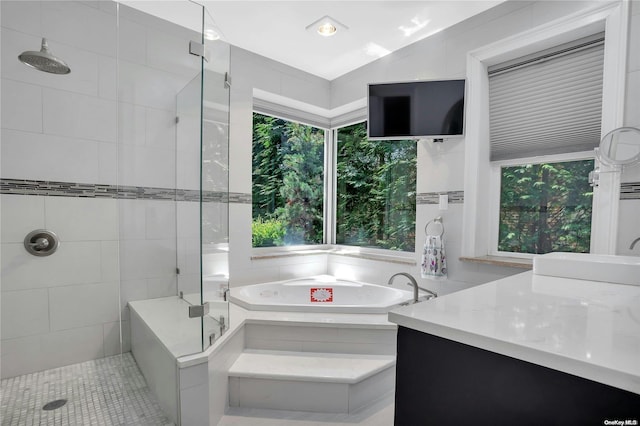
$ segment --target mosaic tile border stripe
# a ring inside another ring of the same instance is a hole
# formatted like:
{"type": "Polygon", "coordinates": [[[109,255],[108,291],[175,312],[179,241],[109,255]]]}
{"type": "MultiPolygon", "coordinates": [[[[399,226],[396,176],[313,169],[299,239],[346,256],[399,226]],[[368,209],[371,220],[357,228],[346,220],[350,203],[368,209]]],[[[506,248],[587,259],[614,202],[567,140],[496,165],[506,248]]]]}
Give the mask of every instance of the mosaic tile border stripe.
{"type": "Polygon", "coordinates": [[[626,183],[621,183],[620,199],[623,200],[640,199],[640,182],[630,182],[626,183]]]}
{"type": "MultiPolygon", "coordinates": [[[[149,187],[122,186],[99,184],[89,184],[65,182],[12,179],[0,179],[0,194],[30,195],[43,196],[59,196],[89,198],[134,199],[142,199],[176,201],[189,201],[196,202],[200,200],[200,192],[196,190],[176,189],[149,187]]],[[[220,191],[203,191],[202,196],[204,202],[216,202],[246,204],[252,204],[252,195],[248,193],[238,193],[234,192],[228,193],[220,191]]],[[[416,204],[439,204],[439,195],[448,194],[450,203],[459,204],[464,202],[464,191],[445,191],[437,192],[420,193],[416,195],[416,204]]],[[[640,199],[640,182],[621,183],[620,200],[640,199]]]]}
{"type": "Polygon", "coordinates": [[[416,204],[439,204],[439,195],[448,195],[448,202],[454,204],[460,204],[464,202],[464,191],[444,191],[442,192],[438,192],[420,193],[416,195],[416,204]]]}
{"type": "MultiPolygon", "coordinates": [[[[124,199],[141,199],[175,201],[187,201],[196,202],[200,201],[200,192],[196,190],[177,189],[96,184],[89,184],[65,182],[10,179],[0,179],[0,194],[72,197],[91,198],[124,199]]],[[[251,204],[251,194],[237,193],[228,193],[220,191],[203,191],[201,199],[205,202],[240,203],[251,204]]]]}

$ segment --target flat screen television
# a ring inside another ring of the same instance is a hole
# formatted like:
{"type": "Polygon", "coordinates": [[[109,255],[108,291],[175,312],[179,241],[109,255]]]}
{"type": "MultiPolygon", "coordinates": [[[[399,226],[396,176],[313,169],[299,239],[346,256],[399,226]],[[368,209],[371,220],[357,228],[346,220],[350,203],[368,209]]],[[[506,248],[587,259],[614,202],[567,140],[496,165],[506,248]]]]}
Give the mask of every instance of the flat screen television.
{"type": "Polygon", "coordinates": [[[368,84],[368,135],[370,139],[394,140],[416,138],[425,138],[444,139],[454,137],[460,137],[464,135],[464,113],[465,79],[456,80],[439,80],[368,84]]]}

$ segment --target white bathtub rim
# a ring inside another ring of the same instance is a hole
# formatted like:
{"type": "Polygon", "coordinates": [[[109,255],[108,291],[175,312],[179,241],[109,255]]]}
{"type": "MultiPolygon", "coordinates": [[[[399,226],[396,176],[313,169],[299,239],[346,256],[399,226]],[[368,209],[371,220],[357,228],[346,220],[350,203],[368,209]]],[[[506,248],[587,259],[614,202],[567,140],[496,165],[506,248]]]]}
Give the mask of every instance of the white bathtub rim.
{"type": "Polygon", "coordinates": [[[340,279],[327,275],[318,275],[314,276],[252,284],[230,288],[229,300],[239,306],[250,311],[302,312],[307,313],[332,313],[355,314],[385,314],[404,303],[411,301],[413,297],[412,292],[378,284],[345,279],[340,279]],[[261,303],[257,301],[249,301],[237,296],[249,288],[258,287],[270,288],[275,285],[286,287],[291,286],[308,286],[316,281],[319,286],[329,286],[333,283],[340,287],[372,287],[381,289],[395,294],[396,300],[392,304],[377,302],[364,305],[355,303],[341,304],[330,304],[326,302],[283,303],[278,300],[270,299],[270,303],[261,303]]]}

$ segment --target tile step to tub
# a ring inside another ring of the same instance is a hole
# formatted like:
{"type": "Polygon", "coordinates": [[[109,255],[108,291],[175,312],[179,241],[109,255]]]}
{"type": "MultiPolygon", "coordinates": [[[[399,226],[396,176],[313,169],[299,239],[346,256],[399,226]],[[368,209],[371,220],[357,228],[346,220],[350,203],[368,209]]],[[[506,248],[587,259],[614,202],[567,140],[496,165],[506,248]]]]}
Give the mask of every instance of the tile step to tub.
{"type": "Polygon", "coordinates": [[[263,350],[246,350],[238,358],[229,371],[229,407],[261,409],[350,414],[359,412],[393,393],[395,382],[395,356],[275,351],[263,350]]]}
{"type": "Polygon", "coordinates": [[[229,376],[249,378],[323,382],[353,384],[357,383],[377,373],[395,365],[395,356],[385,355],[370,355],[279,351],[260,350],[246,350],[238,358],[229,371],[229,376]]]}

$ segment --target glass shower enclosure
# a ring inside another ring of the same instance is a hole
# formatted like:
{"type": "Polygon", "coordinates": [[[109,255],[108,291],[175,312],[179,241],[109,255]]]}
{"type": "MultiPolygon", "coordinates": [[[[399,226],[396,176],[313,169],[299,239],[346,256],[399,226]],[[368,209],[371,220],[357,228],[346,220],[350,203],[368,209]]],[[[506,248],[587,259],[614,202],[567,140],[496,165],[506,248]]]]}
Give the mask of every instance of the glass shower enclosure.
{"type": "Polygon", "coordinates": [[[202,72],[196,76],[177,94],[177,125],[176,184],[179,200],[177,211],[178,235],[178,263],[177,286],[180,297],[192,305],[192,315],[199,315],[204,312],[200,325],[200,350],[204,350],[225,332],[229,323],[227,298],[228,282],[228,167],[229,93],[230,89],[229,66],[229,44],[220,41],[218,31],[212,18],[205,9],[201,44],[190,44],[191,50],[201,55],[202,72]]]}
{"type": "Polygon", "coordinates": [[[228,283],[228,200],[229,46],[220,39],[208,40],[216,26],[204,7],[194,2],[166,2],[165,7],[182,6],[180,26],[146,10],[111,1],[1,1],[2,132],[0,141],[1,215],[1,324],[2,424],[155,424],[178,423],[154,398],[131,350],[131,303],[142,303],[160,334],[182,336],[186,341],[173,342],[176,357],[203,351],[224,332],[229,322],[225,291],[228,283]],[[23,52],[39,52],[45,38],[49,53],[68,64],[69,74],[55,74],[34,68],[18,60],[23,52]]]}

